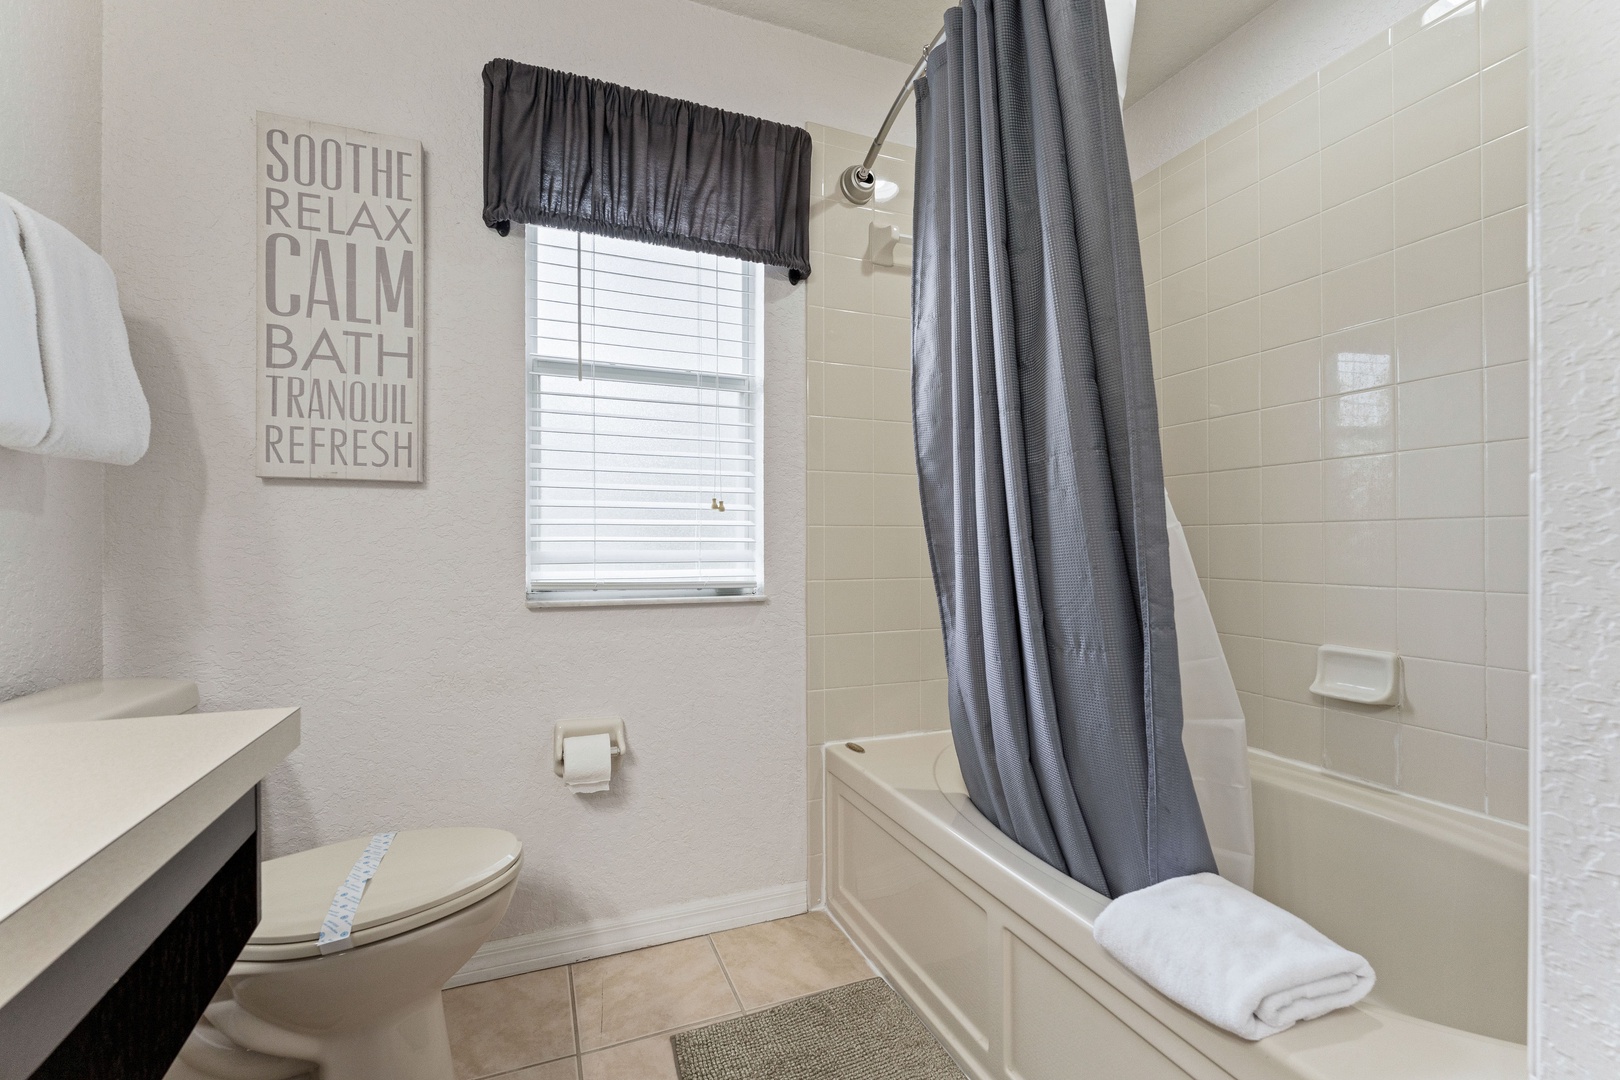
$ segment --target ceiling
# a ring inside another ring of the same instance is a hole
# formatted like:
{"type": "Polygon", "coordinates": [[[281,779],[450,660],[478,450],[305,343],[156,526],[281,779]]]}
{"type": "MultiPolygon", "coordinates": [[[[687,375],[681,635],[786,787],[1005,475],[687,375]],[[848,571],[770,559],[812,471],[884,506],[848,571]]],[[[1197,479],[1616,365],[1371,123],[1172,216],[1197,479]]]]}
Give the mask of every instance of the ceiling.
{"type": "MultiPolygon", "coordinates": [[[[939,28],[941,12],[953,5],[947,0],[698,0],[705,5],[904,62],[915,60],[939,28]]],[[[1127,105],[1141,98],[1269,6],[1274,0],[1140,0],[1129,77],[1127,105]]]]}

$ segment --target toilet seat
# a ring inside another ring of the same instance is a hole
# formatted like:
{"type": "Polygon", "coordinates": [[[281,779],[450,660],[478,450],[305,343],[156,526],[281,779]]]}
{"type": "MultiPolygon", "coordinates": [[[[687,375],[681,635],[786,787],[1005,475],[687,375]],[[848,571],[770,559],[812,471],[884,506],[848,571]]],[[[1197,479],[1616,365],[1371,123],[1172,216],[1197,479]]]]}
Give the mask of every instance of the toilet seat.
{"type": "MultiPolygon", "coordinates": [[[[516,877],[521,865],[522,846],[515,836],[502,830],[475,828],[445,828],[399,831],[365,892],[355,918],[351,938],[355,948],[390,938],[455,914],[500,890],[516,877]]],[[[262,919],[240,956],[240,962],[271,962],[303,959],[320,955],[317,943],[321,926],[337,889],[371,838],[361,837],[264,862],[262,866],[262,919]]]]}

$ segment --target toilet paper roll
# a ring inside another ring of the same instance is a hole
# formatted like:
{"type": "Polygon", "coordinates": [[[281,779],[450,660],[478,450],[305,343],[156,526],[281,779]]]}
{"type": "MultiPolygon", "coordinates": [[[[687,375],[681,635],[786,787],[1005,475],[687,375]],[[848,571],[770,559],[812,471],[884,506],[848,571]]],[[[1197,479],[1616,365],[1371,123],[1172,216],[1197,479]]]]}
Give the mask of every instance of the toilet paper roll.
{"type": "Polygon", "coordinates": [[[608,790],[610,784],[612,756],[610,735],[604,734],[570,737],[563,740],[564,781],[573,792],[579,794],[608,790]]]}

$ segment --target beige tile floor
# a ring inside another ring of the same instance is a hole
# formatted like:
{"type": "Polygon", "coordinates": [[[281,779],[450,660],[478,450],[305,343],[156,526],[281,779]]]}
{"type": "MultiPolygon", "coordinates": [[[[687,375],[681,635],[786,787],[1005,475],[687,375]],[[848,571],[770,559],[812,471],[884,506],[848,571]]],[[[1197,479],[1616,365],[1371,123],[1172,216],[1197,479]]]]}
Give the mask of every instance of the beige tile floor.
{"type": "Polygon", "coordinates": [[[871,977],[874,972],[837,927],[823,913],[812,913],[571,965],[453,989],[443,995],[458,1080],[676,1080],[669,1034],[871,977]]]}

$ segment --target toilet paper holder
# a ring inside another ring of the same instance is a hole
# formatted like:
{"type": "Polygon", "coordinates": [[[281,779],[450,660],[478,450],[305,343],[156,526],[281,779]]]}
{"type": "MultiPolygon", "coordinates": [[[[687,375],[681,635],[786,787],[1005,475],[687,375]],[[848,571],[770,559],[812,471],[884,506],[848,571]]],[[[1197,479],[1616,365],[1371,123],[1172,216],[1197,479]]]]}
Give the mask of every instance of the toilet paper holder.
{"type": "Polygon", "coordinates": [[[610,737],[611,755],[616,758],[622,757],[629,748],[623,719],[579,719],[556,722],[554,733],[553,762],[556,776],[564,776],[564,739],[599,734],[606,734],[610,737]]]}

